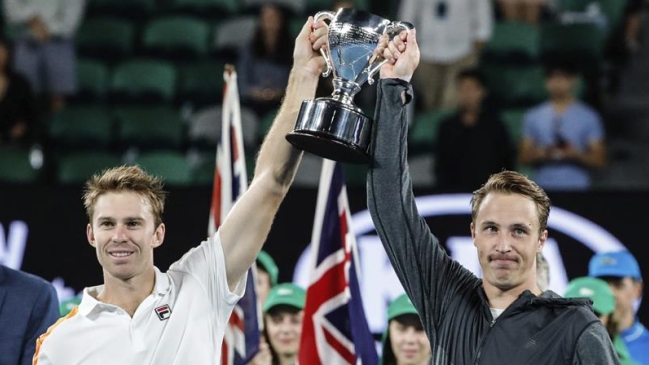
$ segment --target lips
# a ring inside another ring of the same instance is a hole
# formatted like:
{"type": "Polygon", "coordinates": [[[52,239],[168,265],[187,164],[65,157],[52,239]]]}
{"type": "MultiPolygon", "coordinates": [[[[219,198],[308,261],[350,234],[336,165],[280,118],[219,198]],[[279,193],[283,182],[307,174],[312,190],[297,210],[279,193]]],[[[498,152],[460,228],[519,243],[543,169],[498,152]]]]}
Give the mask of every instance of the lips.
{"type": "Polygon", "coordinates": [[[492,255],[489,257],[490,261],[507,262],[517,262],[517,258],[515,257],[504,255],[494,254],[496,255],[492,255]]]}
{"type": "Polygon", "coordinates": [[[126,258],[130,256],[135,252],[133,251],[119,250],[121,251],[111,251],[108,253],[111,257],[119,259],[126,258]]]}

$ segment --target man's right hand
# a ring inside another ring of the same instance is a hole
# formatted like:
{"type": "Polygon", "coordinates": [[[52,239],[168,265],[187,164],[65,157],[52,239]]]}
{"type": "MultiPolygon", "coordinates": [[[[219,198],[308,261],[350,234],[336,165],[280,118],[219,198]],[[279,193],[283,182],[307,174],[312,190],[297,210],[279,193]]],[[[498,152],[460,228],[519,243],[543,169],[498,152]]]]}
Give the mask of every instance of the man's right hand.
{"type": "Polygon", "coordinates": [[[326,46],[327,38],[328,26],[321,20],[317,22],[310,16],[304,25],[296,39],[293,57],[295,69],[301,69],[317,77],[319,77],[326,67],[326,64],[320,52],[321,47],[326,46]]]}
{"type": "Polygon", "coordinates": [[[398,78],[409,82],[413,74],[419,63],[420,58],[420,54],[416,38],[416,29],[408,31],[403,31],[392,39],[390,41],[387,35],[382,36],[380,41],[375,51],[375,56],[380,56],[388,61],[381,67],[380,74],[380,78],[398,78]]]}

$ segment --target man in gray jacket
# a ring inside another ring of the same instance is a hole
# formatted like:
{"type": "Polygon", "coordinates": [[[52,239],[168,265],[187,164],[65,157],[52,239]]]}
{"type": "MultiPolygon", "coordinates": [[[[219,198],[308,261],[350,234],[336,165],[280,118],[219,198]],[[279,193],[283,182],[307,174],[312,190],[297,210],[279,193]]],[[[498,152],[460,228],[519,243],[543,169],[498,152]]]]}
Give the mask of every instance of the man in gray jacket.
{"type": "Polygon", "coordinates": [[[431,343],[434,364],[468,365],[473,364],[620,364],[605,328],[594,314],[587,299],[565,299],[550,291],[541,292],[536,282],[536,256],[542,249],[548,236],[547,223],[551,201],[538,185],[517,172],[505,171],[491,176],[484,186],[475,192],[471,202],[472,208],[471,234],[478,252],[484,279],[479,278],[448,256],[416,208],[407,162],[407,116],[405,105],[410,101],[412,93],[409,81],[419,61],[416,31],[402,33],[390,41],[384,37],[376,52],[389,61],[381,70],[371,152],[373,159],[367,182],[368,204],[372,218],[396,273],[417,310],[431,343]]]}

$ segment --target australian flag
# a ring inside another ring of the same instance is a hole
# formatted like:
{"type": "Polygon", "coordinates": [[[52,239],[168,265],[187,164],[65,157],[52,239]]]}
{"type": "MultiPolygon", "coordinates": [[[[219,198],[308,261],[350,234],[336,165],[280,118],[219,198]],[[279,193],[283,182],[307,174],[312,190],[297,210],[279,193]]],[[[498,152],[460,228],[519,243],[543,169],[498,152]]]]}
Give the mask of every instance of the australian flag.
{"type": "Polygon", "coordinates": [[[320,181],[312,241],[312,267],[307,292],[301,341],[297,362],[301,365],[357,365],[378,365],[378,360],[374,340],[366,320],[360,294],[356,244],[353,232],[342,168],[340,164],[329,160],[324,160],[320,181]]]}
{"type": "MultiPolygon", "coordinates": [[[[232,66],[227,66],[223,76],[225,80],[222,113],[221,140],[217,147],[215,173],[208,231],[209,235],[213,235],[221,224],[239,196],[247,189],[247,176],[244,150],[241,127],[241,115],[237,84],[236,72],[232,66]]],[[[226,328],[222,348],[221,365],[244,365],[258,352],[260,339],[260,310],[257,305],[256,290],[256,268],[254,264],[247,274],[246,291],[235,307],[226,328]]]]}

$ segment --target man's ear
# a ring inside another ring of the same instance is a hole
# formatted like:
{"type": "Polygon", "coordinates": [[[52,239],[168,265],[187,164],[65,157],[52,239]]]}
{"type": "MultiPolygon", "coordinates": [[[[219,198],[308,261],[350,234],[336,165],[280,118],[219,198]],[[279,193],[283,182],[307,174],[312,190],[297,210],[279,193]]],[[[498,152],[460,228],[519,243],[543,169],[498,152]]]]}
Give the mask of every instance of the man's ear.
{"type": "Polygon", "coordinates": [[[471,237],[475,245],[475,226],[473,222],[472,223],[471,221],[470,226],[471,237]]]}
{"type": "Polygon", "coordinates": [[[542,231],[539,237],[539,245],[537,248],[537,253],[540,253],[542,250],[545,244],[548,237],[548,230],[546,229],[542,231]]]}
{"type": "Polygon", "coordinates": [[[94,234],[94,232],[90,223],[88,223],[87,226],[86,231],[87,239],[90,245],[94,247],[96,246],[94,234]]]}
{"type": "Polygon", "coordinates": [[[161,223],[156,229],[154,233],[154,240],[153,247],[155,248],[159,246],[163,243],[165,235],[165,227],[164,223],[161,223]]]}

